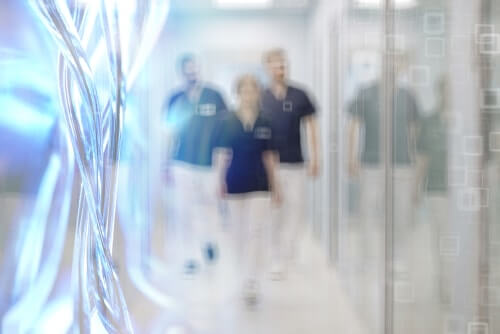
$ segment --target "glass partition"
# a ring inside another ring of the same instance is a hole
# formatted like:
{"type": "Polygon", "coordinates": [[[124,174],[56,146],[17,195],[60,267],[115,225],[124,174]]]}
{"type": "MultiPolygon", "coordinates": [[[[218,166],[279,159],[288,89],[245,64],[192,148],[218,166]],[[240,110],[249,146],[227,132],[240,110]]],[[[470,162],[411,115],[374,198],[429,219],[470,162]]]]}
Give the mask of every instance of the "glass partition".
{"type": "Polygon", "coordinates": [[[384,100],[385,86],[383,80],[384,71],[385,25],[383,8],[379,6],[366,6],[359,2],[350,2],[346,8],[340,28],[341,35],[339,85],[340,89],[339,104],[339,154],[340,160],[338,189],[341,202],[338,206],[340,212],[338,226],[338,268],[344,286],[355,304],[366,330],[371,333],[384,333],[384,302],[385,250],[384,246],[385,232],[385,213],[386,199],[385,195],[384,144],[383,118],[381,111],[384,100]]]}

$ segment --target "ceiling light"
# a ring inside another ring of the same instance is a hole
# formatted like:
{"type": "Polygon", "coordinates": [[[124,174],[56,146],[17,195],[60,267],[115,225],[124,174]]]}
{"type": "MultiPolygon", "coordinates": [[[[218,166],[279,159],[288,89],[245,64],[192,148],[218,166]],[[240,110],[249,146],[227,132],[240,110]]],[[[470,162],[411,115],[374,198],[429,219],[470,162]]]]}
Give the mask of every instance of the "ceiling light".
{"type": "Polygon", "coordinates": [[[247,9],[264,8],[268,8],[272,6],[274,0],[212,0],[215,7],[226,9],[247,9]]]}
{"type": "MultiPolygon", "coordinates": [[[[359,8],[370,9],[376,9],[383,8],[384,6],[385,0],[354,0],[355,5],[359,8]]],[[[409,9],[413,8],[417,6],[417,0],[392,0],[393,4],[396,9],[409,9]]]]}

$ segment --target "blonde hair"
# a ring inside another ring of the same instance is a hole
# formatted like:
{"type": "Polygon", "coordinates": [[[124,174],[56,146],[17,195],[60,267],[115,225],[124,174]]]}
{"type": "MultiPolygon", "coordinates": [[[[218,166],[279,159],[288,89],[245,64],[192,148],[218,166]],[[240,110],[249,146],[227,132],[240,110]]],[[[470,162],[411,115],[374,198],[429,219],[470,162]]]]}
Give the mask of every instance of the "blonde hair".
{"type": "Polygon", "coordinates": [[[278,58],[286,61],[286,52],[284,49],[280,48],[273,48],[275,49],[268,50],[268,51],[264,53],[262,60],[264,64],[268,64],[269,63],[274,59],[278,58]]]}
{"type": "Polygon", "coordinates": [[[249,83],[253,84],[255,88],[259,91],[260,91],[260,84],[258,80],[254,75],[250,74],[244,74],[237,78],[235,86],[236,93],[239,94],[242,86],[247,83],[249,83]]]}

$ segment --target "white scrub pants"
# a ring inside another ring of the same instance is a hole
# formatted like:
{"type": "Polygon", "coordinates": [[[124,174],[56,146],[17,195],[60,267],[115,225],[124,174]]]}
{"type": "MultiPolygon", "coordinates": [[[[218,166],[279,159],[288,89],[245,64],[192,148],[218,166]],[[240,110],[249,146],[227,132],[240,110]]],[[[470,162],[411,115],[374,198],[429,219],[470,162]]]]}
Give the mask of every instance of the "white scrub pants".
{"type": "MultiPolygon", "coordinates": [[[[386,199],[384,180],[384,172],[382,168],[365,166],[362,170],[361,177],[361,183],[360,206],[361,213],[360,218],[365,231],[361,231],[365,237],[363,243],[366,256],[382,259],[383,244],[379,243],[383,240],[384,230],[384,208],[386,199]]],[[[393,194],[394,201],[393,206],[394,242],[394,256],[397,269],[407,269],[409,253],[408,240],[410,240],[415,214],[415,205],[413,198],[415,191],[415,173],[413,167],[406,167],[396,166],[393,170],[393,183],[394,187],[393,194]]]]}
{"type": "Polygon", "coordinates": [[[431,232],[433,236],[432,240],[433,246],[433,256],[436,260],[436,270],[438,281],[436,286],[442,301],[450,301],[451,295],[451,276],[454,261],[458,255],[458,238],[451,235],[451,228],[448,214],[449,210],[449,201],[445,193],[441,194],[435,193],[436,194],[429,193],[425,200],[428,216],[428,221],[431,225],[431,232]]]}
{"type": "Polygon", "coordinates": [[[411,248],[411,241],[413,236],[416,211],[415,193],[416,181],[415,169],[412,167],[396,167],[393,172],[394,192],[394,204],[393,208],[394,216],[394,248],[395,270],[401,270],[405,272],[409,271],[410,263],[409,263],[411,248]]]}
{"type": "Polygon", "coordinates": [[[308,200],[306,182],[306,170],[304,164],[289,164],[281,163],[278,171],[279,183],[281,188],[282,202],[280,206],[274,210],[274,214],[271,235],[271,239],[274,270],[284,270],[289,264],[298,254],[300,247],[301,238],[304,234],[306,223],[306,203],[308,200]]]}
{"type": "Polygon", "coordinates": [[[210,167],[201,167],[175,161],[172,166],[172,173],[174,185],[173,197],[175,221],[176,229],[180,237],[181,249],[181,256],[180,260],[184,261],[189,260],[201,261],[204,248],[208,242],[215,242],[217,225],[219,219],[218,215],[215,176],[215,171],[210,167]]]}
{"type": "MultiPolygon", "coordinates": [[[[360,197],[360,223],[358,232],[361,254],[362,264],[367,273],[365,277],[370,283],[360,287],[361,293],[364,297],[368,313],[368,326],[372,332],[378,332],[382,325],[381,320],[383,318],[384,294],[383,295],[385,281],[384,270],[384,264],[385,204],[388,199],[385,192],[385,186],[384,171],[381,167],[364,165],[361,170],[360,179],[361,190],[360,197]]],[[[409,262],[411,233],[413,225],[415,203],[413,201],[414,187],[415,181],[413,168],[407,167],[395,166],[393,170],[394,199],[393,206],[394,241],[394,268],[397,280],[406,276],[410,269],[409,262]]]]}
{"type": "Polygon", "coordinates": [[[228,207],[229,227],[232,232],[235,253],[237,262],[241,265],[241,273],[242,277],[245,282],[251,281],[258,282],[261,277],[266,249],[265,235],[271,220],[271,199],[269,193],[265,192],[254,192],[256,193],[228,195],[227,200],[228,207]]]}
{"type": "Polygon", "coordinates": [[[385,192],[384,191],[384,175],[383,170],[379,168],[363,167],[360,176],[360,226],[361,228],[359,232],[360,236],[360,245],[362,252],[362,258],[381,261],[383,252],[382,238],[384,234],[383,228],[385,192]]]}

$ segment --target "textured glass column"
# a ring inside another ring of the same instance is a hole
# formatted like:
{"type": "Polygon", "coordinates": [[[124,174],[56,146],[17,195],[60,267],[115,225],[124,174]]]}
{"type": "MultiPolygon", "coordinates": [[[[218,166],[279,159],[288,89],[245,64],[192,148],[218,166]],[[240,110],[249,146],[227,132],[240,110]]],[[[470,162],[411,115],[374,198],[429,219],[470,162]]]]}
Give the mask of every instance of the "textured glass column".
{"type": "Polygon", "coordinates": [[[77,219],[73,267],[73,286],[75,306],[74,330],[85,333],[104,328],[109,333],[130,333],[133,329],[111,255],[112,251],[121,137],[126,105],[126,95],[151,49],[163,25],[168,9],[168,1],[120,1],[116,0],[84,1],[33,0],[33,7],[58,45],[60,53],[58,70],[60,97],[70,138],[82,180],[77,219]]]}

